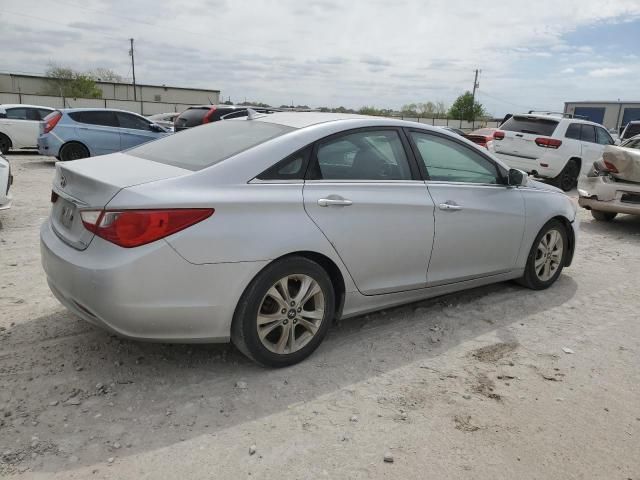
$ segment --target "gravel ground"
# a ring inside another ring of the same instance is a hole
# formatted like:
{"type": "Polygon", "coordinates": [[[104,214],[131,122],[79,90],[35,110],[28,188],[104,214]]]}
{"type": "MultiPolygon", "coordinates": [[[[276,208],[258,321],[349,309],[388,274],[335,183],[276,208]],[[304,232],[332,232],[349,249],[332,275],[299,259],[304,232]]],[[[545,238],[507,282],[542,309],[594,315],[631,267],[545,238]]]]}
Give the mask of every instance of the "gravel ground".
{"type": "Polygon", "coordinates": [[[587,212],[581,211],[583,224],[575,261],[550,290],[535,293],[507,282],[347,320],[331,330],[321,348],[306,362],[286,369],[268,370],[255,366],[229,346],[147,344],[123,340],[90,326],[64,310],[50,294],[39,263],[38,228],[48,213],[53,164],[40,156],[9,155],[15,172],[14,208],[0,213],[0,478],[106,478],[129,479],[191,478],[366,479],[370,478],[541,479],[640,479],[640,304],[638,270],[640,263],[640,218],[623,216],[611,224],[595,223],[587,212]]]}

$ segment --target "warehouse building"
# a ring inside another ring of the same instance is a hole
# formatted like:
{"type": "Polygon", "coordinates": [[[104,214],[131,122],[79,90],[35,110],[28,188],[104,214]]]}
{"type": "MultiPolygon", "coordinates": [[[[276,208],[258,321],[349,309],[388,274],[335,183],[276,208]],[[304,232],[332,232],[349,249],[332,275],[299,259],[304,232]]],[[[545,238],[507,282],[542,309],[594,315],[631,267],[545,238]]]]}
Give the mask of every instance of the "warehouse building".
{"type": "Polygon", "coordinates": [[[566,113],[584,117],[591,121],[601,124],[608,129],[614,129],[617,131],[626,125],[629,121],[640,120],[640,101],[582,101],[580,102],[565,102],[565,107],[564,112],[566,113]]]}
{"type": "Polygon", "coordinates": [[[126,83],[97,81],[96,85],[102,92],[102,98],[98,99],[66,98],[59,96],[46,95],[51,93],[51,83],[48,77],[22,74],[0,73],[0,103],[23,103],[47,106],[56,108],[73,107],[91,107],[118,108],[137,112],[146,115],[158,113],[182,111],[190,105],[211,104],[219,103],[220,91],[215,89],[204,89],[177,87],[162,85],[137,84],[135,90],[135,97],[133,85],[126,83]]]}

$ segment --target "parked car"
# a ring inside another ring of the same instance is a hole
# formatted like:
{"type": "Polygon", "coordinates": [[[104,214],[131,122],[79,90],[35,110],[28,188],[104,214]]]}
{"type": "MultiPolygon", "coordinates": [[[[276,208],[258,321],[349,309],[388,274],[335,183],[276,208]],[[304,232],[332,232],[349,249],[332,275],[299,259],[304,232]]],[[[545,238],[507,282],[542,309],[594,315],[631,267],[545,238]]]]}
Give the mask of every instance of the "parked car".
{"type": "Polygon", "coordinates": [[[586,209],[591,211],[592,216],[598,221],[611,221],[620,213],[636,215],[640,215],[640,134],[625,141],[619,146],[610,146],[606,148],[601,159],[594,163],[591,170],[585,178],[581,178],[578,185],[579,205],[586,209]]]}
{"type": "Polygon", "coordinates": [[[165,136],[169,133],[165,129],[142,116],[134,113],[120,110],[105,109],[77,108],[74,109],[55,110],[45,118],[41,125],[41,132],[38,138],[38,150],[41,155],[53,156],[62,161],[76,160],[92,156],[103,155],[127,149],[165,136]]]}
{"type": "Polygon", "coordinates": [[[180,114],[180,112],[170,112],[168,113],[163,113],[147,116],[147,119],[154,123],[158,124],[164,128],[168,131],[174,131],[174,124],[175,120],[180,114]]]}
{"type": "Polygon", "coordinates": [[[640,134],[640,120],[636,121],[632,121],[628,122],[626,126],[622,130],[620,136],[620,142],[623,142],[635,136],[640,134]]]}
{"type": "Polygon", "coordinates": [[[54,110],[48,107],[22,104],[5,104],[0,106],[0,153],[4,154],[8,153],[10,149],[33,149],[37,148],[37,140],[39,132],[39,125],[41,120],[54,110]]]}
{"type": "Polygon", "coordinates": [[[566,115],[559,117],[552,114],[526,114],[512,116],[494,132],[494,140],[489,143],[489,150],[509,166],[521,169],[538,177],[551,180],[565,192],[575,188],[578,177],[587,173],[593,162],[601,156],[605,146],[614,144],[613,140],[605,128],[598,124],[566,115]]]}
{"type": "Polygon", "coordinates": [[[474,143],[482,147],[488,148],[487,145],[489,142],[493,140],[493,135],[497,128],[483,128],[472,131],[471,133],[465,135],[465,137],[474,143]]]}
{"type": "Polygon", "coordinates": [[[326,113],[284,112],[219,122],[196,128],[104,158],[57,164],[53,185],[51,214],[41,228],[42,261],[51,290],[67,308],[88,321],[125,337],[166,342],[232,342],[245,354],[266,366],[284,366],[300,361],[318,347],[333,320],[512,278],[533,289],[548,288],[572,261],[577,230],[576,205],[557,188],[536,182],[463,138],[429,126],[401,120],[326,113]]]}
{"type": "Polygon", "coordinates": [[[11,186],[13,182],[13,177],[11,171],[11,167],[9,161],[0,153],[0,210],[4,210],[10,208],[12,202],[12,198],[9,192],[11,186]]]}
{"type": "Polygon", "coordinates": [[[199,125],[218,121],[222,119],[228,119],[235,118],[246,115],[248,107],[254,111],[260,113],[271,113],[277,111],[277,109],[257,107],[253,107],[229,105],[201,105],[199,106],[193,106],[188,108],[184,111],[175,119],[174,126],[176,132],[199,125]]]}

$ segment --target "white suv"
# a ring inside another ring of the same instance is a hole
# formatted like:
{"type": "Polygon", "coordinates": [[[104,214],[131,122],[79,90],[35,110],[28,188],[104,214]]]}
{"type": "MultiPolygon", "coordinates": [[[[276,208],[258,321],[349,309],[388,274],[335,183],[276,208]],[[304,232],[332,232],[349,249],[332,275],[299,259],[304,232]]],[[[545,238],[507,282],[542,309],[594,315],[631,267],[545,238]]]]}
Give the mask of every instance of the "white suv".
{"type": "Polygon", "coordinates": [[[36,149],[39,132],[39,125],[41,120],[54,110],[48,107],[20,104],[5,104],[0,106],[0,153],[5,154],[11,149],[36,149]]]}
{"type": "Polygon", "coordinates": [[[602,125],[563,114],[536,114],[531,113],[514,115],[501,125],[494,135],[494,140],[488,143],[487,148],[510,167],[520,169],[542,178],[553,179],[555,184],[563,190],[568,191],[575,187],[579,175],[585,175],[596,160],[600,158],[605,146],[614,144],[614,140],[602,125]]]}

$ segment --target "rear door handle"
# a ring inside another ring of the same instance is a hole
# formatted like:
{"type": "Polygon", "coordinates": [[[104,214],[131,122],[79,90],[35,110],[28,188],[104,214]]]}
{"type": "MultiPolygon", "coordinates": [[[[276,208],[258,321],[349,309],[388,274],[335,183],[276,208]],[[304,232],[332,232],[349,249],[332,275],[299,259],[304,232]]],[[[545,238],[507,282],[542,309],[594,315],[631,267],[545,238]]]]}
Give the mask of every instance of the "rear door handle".
{"type": "Polygon", "coordinates": [[[454,211],[458,211],[463,209],[463,207],[452,202],[447,202],[439,204],[439,208],[442,210],[454,211]]]}
{"type": "Polygon", "coordinates": [[[335,206],[349,206],[353,203],[351,200],[340,198],[341,199],[333,198],[322,198],[317,201],[318,205],[322,207],[335,206]]]}

